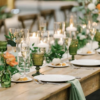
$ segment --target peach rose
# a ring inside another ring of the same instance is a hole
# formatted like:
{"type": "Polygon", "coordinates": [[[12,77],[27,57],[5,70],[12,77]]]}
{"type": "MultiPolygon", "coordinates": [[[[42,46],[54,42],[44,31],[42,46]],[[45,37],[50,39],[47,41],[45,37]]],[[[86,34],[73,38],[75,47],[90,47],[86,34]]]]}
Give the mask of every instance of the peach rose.
{"type": "Polygon", "coordinates": [[[7,52],[4,54],[4,58],[6,59],[11,57],[15,57],[13,55],[7,52]]]}
{"type": "Polygon", "coordinates": [[[100,5],[99,3],[96,7],[99,11],[100,9],[100,5]]]}
{"type": "Polygon", "coordinates": [[[19,64],[17,63],[19,62],[13,61],[12,62],[11,61],[9,65],[12,67],[19,64]]]}
{"type": "Polygon", "coordinates": [[[11,66],[14,67],[12,66],[18,65],[18,61],[17,63],[16,60],[15,56],[14,56],[11,54],[7,52],[6,53],[5,55],[4,53],[4,58],[6,59],[6,63],[11,66]]]}

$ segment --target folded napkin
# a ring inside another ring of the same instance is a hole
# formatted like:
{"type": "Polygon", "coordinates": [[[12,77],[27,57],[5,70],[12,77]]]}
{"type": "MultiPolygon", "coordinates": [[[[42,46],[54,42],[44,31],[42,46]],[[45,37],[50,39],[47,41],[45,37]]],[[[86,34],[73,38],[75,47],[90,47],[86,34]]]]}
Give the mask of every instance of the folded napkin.
{"type": "Polygon", "coordinates": [[[79,80],[76,79],[72,81],[67,82],[71,84],[70,95],[70,96],[69,100],[86,100],[81,86],[79,80]]]}

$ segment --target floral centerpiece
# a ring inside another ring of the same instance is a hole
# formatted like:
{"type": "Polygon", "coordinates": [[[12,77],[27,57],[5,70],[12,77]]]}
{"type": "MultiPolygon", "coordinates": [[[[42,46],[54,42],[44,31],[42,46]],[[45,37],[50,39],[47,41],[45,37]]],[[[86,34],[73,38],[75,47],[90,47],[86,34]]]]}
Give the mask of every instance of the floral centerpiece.
{"type": "Polygon", "coordinates": [[[98,27],[97,23],[100,22],[98,20],[100,13],[99,15],[100,11],[100,2],[97,0],[78,0],[79,6],[74,7],[72,8],[72,12],[77,12],[78,14],[78,22],[79,20],[78,29],[78,33],[77,38],[79,43],[78,48],[79,49],[85,46],[87,42],[87,40],[91,40],[90,35],[89,36],[90,30],[88,28],[90,24],[94,27],[97,28],[98,27]]]}
{"type": "Polygon", "coordinates": [[[5,88],[10,87],[11,87],[11,73],[9,69],[9,67],[13,67],[17,65],[18,65],[18,61],[17,63],[16,60],[15,56],[14,56],[11,54],[7,52],[1,55],[2,57],[3,66],[2,64],[3,70],[1,76],[1,86],[5,88]]]}
{"type": "Polygon", "coordinates": [[[87,0],[89,1],[85,0],[78,0],[78,1],[80,5],[75,7],[73,7],[72,12],[81,12],[82,16],[79,15],[79,20],[80,20],[82,24],[87,24],[88,20],[87,22],[88,18],[90,19],[91,17],[94,22],[99,22],[97,21],[98,13],[98,7],[100,9],[99,5],[100,7],[100,2],[97,1],[99,0],[87,0]]]}

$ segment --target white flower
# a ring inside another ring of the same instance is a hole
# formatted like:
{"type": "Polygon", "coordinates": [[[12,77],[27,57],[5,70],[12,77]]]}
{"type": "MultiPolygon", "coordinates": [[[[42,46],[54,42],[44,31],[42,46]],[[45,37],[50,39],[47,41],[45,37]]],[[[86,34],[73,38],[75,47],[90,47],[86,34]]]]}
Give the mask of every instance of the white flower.
{"type": "Polygon", "coordinates": [[[95,8],[92,12],[93,14],[97,14],[98,12],[97,8],[96,10],[95,8]]]}
{"type": "Polygon", "coordinates": [[[66,53],[65,52],[62,56],[62,58],[67,58],[68,54],[66,53]]]}
{"type": "Polygon", "coordinates": [[[54,45],[54,40],[53,40],[49,43],[52,45],[54,45]]]}
{"type": "Polygon", "coordinates": [[[86,29],[86,34],[89,34],[90,30],[89,32],[89,29],[86,29]]]}
{"type": "Polygon", "coordinates": [[[97,2],[97,0],[92,0],[92,1],[95,5],[97,2]]]}
{"type": "Polygon", "coordinates": [[[89,11],[90,10],[94,10],[96,7],[94,3],[90,3],[88,6],[89,11]]]}
{"type": "Polygon", "coordinates": [[[79,38],[82,34],[80,33],[78,34],[79,38]]]}
{"type": "Polygon", "coordinates": [[[58,42],[59,45],[63,45],[63,42],[62,37],[58,42]]]}
{"type": "Polygon", "coordinates": [[[80,37],[80,40],[86,39],[86,36],[81,34],[79,37],[80,37]]]}
{"type": "Polygon", "coordinates": [[[52,62],[52,64],[56,65],[57,64],[61,63],[61,59],[57,58],[54,58],[52,62]]]}

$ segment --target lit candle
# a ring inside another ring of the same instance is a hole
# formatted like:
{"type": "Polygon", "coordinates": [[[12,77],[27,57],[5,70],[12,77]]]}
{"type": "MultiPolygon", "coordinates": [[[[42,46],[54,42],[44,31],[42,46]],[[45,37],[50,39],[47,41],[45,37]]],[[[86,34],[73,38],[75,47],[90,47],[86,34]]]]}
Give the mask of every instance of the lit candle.
{"type": "Polygon", "coordinates": [[[34,36],[30,37],[30,46],[32,49],[32,45],[34,42],[34,47],[35,45],[36,47],[39,42],[39,37],[35,34],[37,33],[33,33],[33,35],[34,36]]]}
{"type": "Polygon", "coordinates": [[[63,39],[61,37],[60,40],[58,42],[59,45],[63,45],[63,39]]]}
{"type": "Polygon", "coordinates": [[[41,40],[41,42],[36,46],[40,48],[45,48],[46,50],[47,51],[48,51],[49,45],[41,40]]]}
{"type": "Polygon", "coordinates": [[[74,24],[72,22],[69,27],[68,26],[66,30],[70,32],[72,31],[76,31],[78,29],[72,25],[74,24]]]}
{"type": "Polygon", "coordinates": [[[85,32],[86,32],[86,25],[85,24],[81,26],[82,28],[82,30],[80,31],[85,32]]]}
{"type": "Polygon", "coordinates": [[[54,45],[54,40],[51,40],[50,43],[52,45],[54,45]]]}
{"type": "Polygon", "coordinates": [[[64,35],[60,33],[61,31],[62,30],[58,30],[57,33],[54,34],[54,38],[64,38],[64,35]]]}

